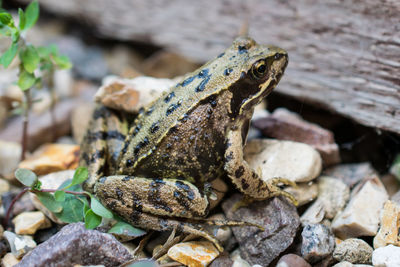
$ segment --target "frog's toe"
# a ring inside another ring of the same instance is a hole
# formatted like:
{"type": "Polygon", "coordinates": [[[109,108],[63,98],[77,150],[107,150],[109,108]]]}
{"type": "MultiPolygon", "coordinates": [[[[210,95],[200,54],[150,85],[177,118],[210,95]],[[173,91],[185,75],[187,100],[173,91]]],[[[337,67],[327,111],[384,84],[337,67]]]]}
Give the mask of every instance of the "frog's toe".
{"type": "Polygon", "coordinates": [[[296,206],[298,205],[298,202],[295,197],[291,194],[281,189],[281,188],[277,185],[282,184],[290,186],[297,188],[297,187],[296,183],[288,179],[282,178],[274,178],[267,181],[268,185],[268,188],[271,193],[271,197],[278,196],[283,196],[289,200],[290,202],[296,206]]]}

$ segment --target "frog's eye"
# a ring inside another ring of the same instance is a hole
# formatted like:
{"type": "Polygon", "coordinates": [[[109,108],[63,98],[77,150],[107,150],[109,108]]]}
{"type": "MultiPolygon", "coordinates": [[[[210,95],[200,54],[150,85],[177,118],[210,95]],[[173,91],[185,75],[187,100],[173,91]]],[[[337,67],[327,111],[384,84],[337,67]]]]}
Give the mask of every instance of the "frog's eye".
{"type": "Polygon", "coordinates": [[[254,78],[259,79],[265,76],[265,75],[267,71],[267,66],[265,61],[263,60],[261,60],[257,62],[252,66],[252,74],[254,78]]]}

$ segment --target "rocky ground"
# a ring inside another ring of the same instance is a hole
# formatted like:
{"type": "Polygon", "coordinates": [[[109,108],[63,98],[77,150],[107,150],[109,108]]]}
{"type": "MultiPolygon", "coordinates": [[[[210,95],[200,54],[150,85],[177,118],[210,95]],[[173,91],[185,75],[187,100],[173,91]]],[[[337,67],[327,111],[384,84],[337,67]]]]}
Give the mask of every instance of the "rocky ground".
{"type": "MultiPolygon", "coordinates": [[[[222,219],[243,220],[263,225],[265,232],[253,227],[207,227],[226,248],[222,254],[209,241],[193,238],[179,242],[162,251],[170,233],[155,233],[145,242],[127,237],[117,239],[102,230],[87,230],[82,223],[64,224],[42,205],[32,193],[18,200],[13,210],[12,225],[6,228],[0,227],[0,254],[2,266],[55,266],[92,265],[118,266],[129,260],[156,257],[161,266],[293,266],[400,266],[399,224],[400,220],[400,188],[395,167],[389,170],[397,148],[387,147],[387,154],[376,151],[379,161],[373,155],[376,143],[363,143],[363,139],[370,140],[364,133],[353,131],[354,139],[336,143],[334,133],[343,137],[343,129],[337,132],[330,122],[339,119],[332,114],[322,112],[322,116],[311,116],[306,111],[295,113],[284,108],[274,108],[280,96],[272,96],[268,104],[274,112],[268,112],[264,104],[257,109],[254,115],[248,143],[245,149],[245,158],[251,166],[261,172],[263,178],[284,177],[297,183],[299,187],[285,189],[297,198],[299,203],[297,207],[281,197],[249,204],[234,211],[233,207],[242,197],[227,181],[217,180],[213,187],[219,190],[210,219],[222,219]],[[371,148],[353,150],[360,143],[371,148]],[[322,122],[320,126],[313,121],[322,122]]],[[[16,168],[29,168],[39,175],[44,188],[56,188],[73,175],[73,171],[78,165],[79,146],[93,109],[94,100],[112,108],[120,108],[135,112],[171,85],[174,80],[145,77],[141,75],[172,78],[196,68],[199,65],[167,51],[148,49],[131,50],[131,44],[100,44],[99,40],[83,37],[81,32],[72,32],[66,24],[54,21],[43,21],[26,37],[34,44],[53,42],[70,57],[74,65],[73,70],[56,72],[55,88],[58,96],[58,102],[55,108],[56,126],[52,125],[50,113],[50,94],[45,90],[38,90],[34,97],[42,100],[35,103],[31,113],[28,142],[31,153],[26,160],[20,162],[20,147],[21,118],[12,114],[13,103],[22,101],[22,93],[12,82],[16,79],[17,69],[0,70],[0,175],[0,220],[4,218],[6,209],[21,189],[13,174],[16,168]]]]}

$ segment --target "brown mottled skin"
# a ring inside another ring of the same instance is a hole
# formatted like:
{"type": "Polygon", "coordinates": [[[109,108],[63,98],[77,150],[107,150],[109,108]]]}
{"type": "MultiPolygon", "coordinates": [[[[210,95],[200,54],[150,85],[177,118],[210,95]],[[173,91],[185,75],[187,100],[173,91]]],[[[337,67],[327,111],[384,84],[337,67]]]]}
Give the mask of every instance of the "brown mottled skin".
{"type": "Polygon", "coordinates": [[[192,73],[186,75],[183,80],[143,110],[132,123],[132,116],[124,112],[100,107],[95,111],[93,120],[82,145],[81,163],[89,168],[89,178],[85,185],[85,189],[95,193],[101,202],[135,226],[157,230],[169,230],[175,228],[184,232],[200,235],[214,242],[222,250],[216,239],[196,225],[187,220],[200,220],[207,215],[209,204],[208,199],[212,191],[209,182],[223,175],[228,176],[239,191],[249,198],[261,200],[282,194],[295,202],[293,197],[275,185],[279,183],[293,185],[289,180],[279,178],[265,181],[243,160],[243,150],[254,106],[270,93],[279,81],[288,63],[287,52],[277,47],[258,45],[253,39],[242,37],[235,40],[230,48],[216,58],[192,73]]]}

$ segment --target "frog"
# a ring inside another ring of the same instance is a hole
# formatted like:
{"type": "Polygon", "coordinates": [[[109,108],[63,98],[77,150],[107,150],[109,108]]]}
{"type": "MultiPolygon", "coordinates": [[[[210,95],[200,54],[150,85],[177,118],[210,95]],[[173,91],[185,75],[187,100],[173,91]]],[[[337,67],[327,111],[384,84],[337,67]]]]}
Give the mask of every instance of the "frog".
{"type": "MultiPolygon", "coordinates": [[[[204,230],[201,224],[209,222],[206,218],[214,192],[211,183],[218,178],[227,178],[234,187],[250,200],[263,200],[278,196],[286,197],[291,203],[296,203],[296,198],[282,189],[282,185],[295,186],[294,182],[280,177],[264,180],[259,171],[253,170],[244,159],[243,151],[255,106],[261,102],[278,84],[288,64],[288,54],[283,48],[258,44],[255,40],[247,36],[241,36],[233,41],[232,45],[222,53],[193,72],[187,74],[175,85],[157,99],[141,109],[136,116],[129,112],[98,106],[93,114],[91,123],[81,146],[81,164],[89,169],[89,177],[84,186],[85,190],[94,193],[101,203],[135,227],[160,231],[174,230],[203,237],[213,242],[219,250],[223,250],[214,236],[204,230]]],[[[223,225],[243,225],[243,222],[225,221],[223,225]]]]}

